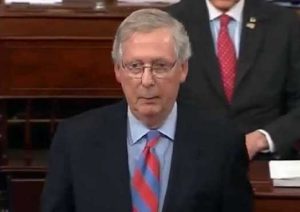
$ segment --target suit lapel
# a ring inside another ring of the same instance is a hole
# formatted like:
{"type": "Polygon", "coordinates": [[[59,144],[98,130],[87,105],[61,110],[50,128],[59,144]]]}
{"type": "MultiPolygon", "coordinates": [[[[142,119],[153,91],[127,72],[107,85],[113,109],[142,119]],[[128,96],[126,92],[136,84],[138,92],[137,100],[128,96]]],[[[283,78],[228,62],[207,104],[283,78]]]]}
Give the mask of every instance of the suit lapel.
{"type": "Polygon", "coordinates": [[[170,175],[166,194],[164,204],[163,211],[188,211],[192,210],[188,207],[194,207],[194,205],[188,204],[186,206],[186,203],[192,200],[186,198],[188,193],[190,192],[189,188],[191,188],[192,184],[190,184],[195,175],[196,170],[197,170],[195,166],[199,165],[199,156],[204,149],[201,145],[203,145],[199,142],[195,141],[194,134],[195,131],[200,132],[195,128],[189,124],[193,122],[194,118],[193,112],[190,111],[190,108],[186,108],[186,106],[178,103],[178,113],[175,137],[171,164],[170,175]]]}
{"type": "Polygon", "coordinates": [[[262,11],[260,6],[260,2],[254,0],[250,0],[245,2],[244,13],[242,27],[242,32],[240,46],[240,51],[238,63],[237,76],[235,89],[239,91],[238,87],[242,80],[248,73],[252,65],[254,65],[256,58],[259,53],[260,49],[262,46],[266,28],[264,23],[267,18],[266,12],[262,11]]]}
{"type": "Polygon", "coordinates": [[[201,9],[194,14],[192,14],[193,18],[193,21],[198,20],[191,28],[192,33],[189,33],[191,37],[193,45],[198,48],[193,49],[195,55],[200,55],[196,57],[201,59],[202,63],[202,67],[199,68],[203,67],[204,71],[214,88],[217,93],[225,100],[224,92],[221,81],[218,61],[215,52],[212,35],[209,22],[209,18],[208,11],[206,6],[205,1],[198,1],[194,4],[200,4],[194,7],[201,9]]]}
{"type": "MultiPolygon", "coordinates": [[[[100,130],[105,133],[101,137],[106,141],[105,146],[100,149],[98,153],[99,160],[108,160],[104,161],[106,171],[106,173],[109,177],[111,183],[107,183],[108,188],[106,188],[107,195],[117,200],[116,204],[111,207],[113,207],[112,211],[131,211],[131,195],[129,181],[130,183],[130,177],[128,164],[127,141],[127,105],[123,102],[112,109],[111,113],[107,115],[110,116],[106,123],[106,130],[100,130]]],[[[101,176],[98,177],[101,179],[101,176]]]]}

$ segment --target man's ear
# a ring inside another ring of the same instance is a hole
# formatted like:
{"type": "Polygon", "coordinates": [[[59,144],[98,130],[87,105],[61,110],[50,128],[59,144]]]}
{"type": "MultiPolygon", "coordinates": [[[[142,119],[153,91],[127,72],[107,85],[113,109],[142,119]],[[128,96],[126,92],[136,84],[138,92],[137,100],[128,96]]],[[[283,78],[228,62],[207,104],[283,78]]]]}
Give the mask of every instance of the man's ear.
{"type": "Polygon", "coordinates": [[[114,66],[115,77],[118,83],[119,82],[120,84],[121,78],[121,68],[119,64],[115,63],[114,66]]]}
{"type": "Polygon", "coordinates": [[[180,69],[181,73],[180,80],[181,82],[185,82],[186,78],[188,74],[188,69],[189,65],[188,64],[188,60],[186,60],[186,61],[180,64],[180,69]]]}

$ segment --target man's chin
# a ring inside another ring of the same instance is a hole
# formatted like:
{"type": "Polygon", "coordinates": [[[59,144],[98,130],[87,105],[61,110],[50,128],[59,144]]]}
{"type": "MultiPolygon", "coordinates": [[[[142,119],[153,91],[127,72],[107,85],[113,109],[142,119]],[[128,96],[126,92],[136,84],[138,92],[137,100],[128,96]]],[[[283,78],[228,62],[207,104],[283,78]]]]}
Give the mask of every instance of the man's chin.
{"type": "Polygon", "coordinates": [[[159,110],[154,108],[149,108],[141,110],[141,112],[140,113],[146,116],[153,116],[158,114],[159,112],[159,110]]]}
{"type": "Polygon", "coordinates": [[[152,105],[144,105],[140,107],[139,110],[140,115],[149,117],[158,115],[161,110],[160,111],[160,107],[152,105]]]}

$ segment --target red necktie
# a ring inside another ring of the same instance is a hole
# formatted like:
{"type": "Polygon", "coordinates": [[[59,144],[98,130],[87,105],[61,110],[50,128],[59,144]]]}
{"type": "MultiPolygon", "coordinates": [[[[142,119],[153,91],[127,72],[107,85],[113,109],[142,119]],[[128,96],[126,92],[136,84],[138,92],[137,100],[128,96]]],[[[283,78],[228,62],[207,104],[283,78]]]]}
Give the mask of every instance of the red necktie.
{"type": "Polygon", "coordinates": [[[152,130],[147,133],[147,142],[145,147],[140,157],[137,162],[132,179],[132,194],[133,208],[133,212],[158,212],[159,203],[160,187],[160,170],[159,161],[157,157],[153,151],[153,147],[157,144],[160,136],[159,132],[155,130],[152,130]]]}
{"type": "Polygon", "coordinates": [[[234,89],[234,85],[236,73],[236,58],[235,49],[232,41],[229,34],[228,29],[228,24],[230,20],[230,17],[224,14],[219,17],[220,23],[220,28],[217,41],[217,54],[221,70],[221,76],[223,84],[225,94],[229,103],[231,102],[233,94],[234,89]]]}

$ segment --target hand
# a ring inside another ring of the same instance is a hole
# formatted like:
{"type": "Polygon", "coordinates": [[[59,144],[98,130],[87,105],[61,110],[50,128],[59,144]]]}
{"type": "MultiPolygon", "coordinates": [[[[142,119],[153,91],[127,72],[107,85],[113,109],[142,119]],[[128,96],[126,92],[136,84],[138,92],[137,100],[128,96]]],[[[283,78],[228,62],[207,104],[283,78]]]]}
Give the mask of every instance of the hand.
{"type": "Polygon", "coordinates": [[[262,150],[267,150],[269,147],[267,140],[264,134],[258,131],[253,131],[253,132],[246,134],[246,145],[248,153],[249,159],[252,160],[255,155],[259,152],[264,151],[262,150]]]}

